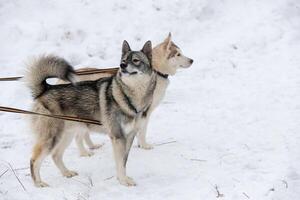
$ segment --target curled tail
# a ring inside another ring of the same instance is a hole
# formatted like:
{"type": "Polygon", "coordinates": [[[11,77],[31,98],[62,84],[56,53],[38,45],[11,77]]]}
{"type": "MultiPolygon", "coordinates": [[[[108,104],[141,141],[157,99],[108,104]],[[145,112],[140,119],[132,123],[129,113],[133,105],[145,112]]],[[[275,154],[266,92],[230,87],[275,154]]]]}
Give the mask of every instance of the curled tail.
{"type": "Polygon", "coordinates": [[[50,55],[46,56],[42,56],[36,59],[34,59],[28,67],[28,70],[26,78],[28,83],[28,86],[30,89],[34,98],[37,98],[43,94],[49,87],[48,83],[46,81],[47,78],[58,78],[73,83],[74,81],[75,76],[75,72],[73,68],[67,61],[62,58],[50,55]]]}

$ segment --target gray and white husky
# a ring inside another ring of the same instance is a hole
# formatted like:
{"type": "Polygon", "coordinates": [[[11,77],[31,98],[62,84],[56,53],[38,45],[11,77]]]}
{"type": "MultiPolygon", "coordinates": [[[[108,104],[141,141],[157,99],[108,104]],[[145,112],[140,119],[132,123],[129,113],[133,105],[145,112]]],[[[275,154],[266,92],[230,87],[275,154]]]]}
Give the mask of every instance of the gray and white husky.
{"type": "Polygon", "coordinates": [[[140,130],[151,105],[153,98],[153,94],[157,78],[157,73],[153,70],[151,65],[152,53],[152,46],[150,41],[146,42],[141,51],[132,51],[128,43],[124,40],[122,48],[122,55],[120,68],[116,75],[109,77],[93,81],[74,82],[74,71],[68,62],[61,58],[53,56],[43,56],[33,61],[29,68],[27,76],[29,88],[31,89],[34,100],[34,104],[32,110],[36,112],[50,114],[75,116],[81,118],[85,118],[99,120],[104,125],[100,126],[68,121],[40,116],[32,116],[31,125],[36,137],[36,139],[30,163],[31,175],[36,186],[41,187],[49,186],[48,184],[42,181],[40,175],[40,168],[43,161],[47,155],[51,154],[54,162],[64,176],[69,177],[77,175],[77,172],[67,169],[63,162],[63,155],[75,134],[80,134],[84,130],[94,130],[106,132],[111,140],[116,164],[117,178],[121,184],[128,186],[136,185],[133,179],[126,175],[126,164],[129,152],[135,136],[140,130]],[[71,84],[50,85],[45,80],[50,77],[54,77],[65,80],[70,81],[71,84]]]}
{"type": "MultiPolygon", "coordinates": [[[[153,48],[152,53],[152,66],[158,73],[157,83],[154,91],[153,100],[148,112],[143,121],[142,127],[140,131],[137,136],[138,142],[138,147],[145,149],[151,149],[154,147],[152,145],[146,142],[146,136],[147,128],[149,120],[151,114],[160,103],[162,100],[166,92],[166,90],[169,84],[169,75],[175,75],[176,71],[181,68],[188,68],[192,65],[193,61],[192,59],[184,55],[180,48],[172,41],[171,32],[164,41],[153,48]]],[[[80,156],[90,156],[94,153],[85,149],[83,142],[84,140],[90,149],[99,148],[101,145],[94,144],[91,140],[88,131],[77,135],[76,138],[76,142],[80,152],[80,156]]],[[[112,75],[108,73],[106,74],[100,74],[86,75],[78,77],[79,80],[94,80],[98,79],[102,77],[108,77],[112,75]]],[[[96,69],[94,68],[81,68],[84,69],[96,69]]],[[[63,83],[60,80],[59,83],[63,83]]]]}

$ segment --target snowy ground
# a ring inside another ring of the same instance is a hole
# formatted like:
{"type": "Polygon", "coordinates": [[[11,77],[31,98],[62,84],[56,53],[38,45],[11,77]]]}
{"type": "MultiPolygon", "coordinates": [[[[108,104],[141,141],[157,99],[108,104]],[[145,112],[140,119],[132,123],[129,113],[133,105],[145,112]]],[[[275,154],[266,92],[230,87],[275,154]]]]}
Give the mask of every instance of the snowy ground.
{"type": "MultiPolygon", "coordinates": [[[[29,161],[32,143],[30,131],[23,116],[12,114],[0,113],[0,200],[31,199],[55,200],[66,199],[88,200],[93,199],[214,199],[294,200],[300,199],[300,60],[300,4],[298,0],[232,1],[228,0],[148,1],[113,1],[109,0],[101,1],[84,0],[78,1],[0,0],[0,76],[18,75],[23,74],[25,61],[31,56],[46,53],[55,53],[66,58],[76,67],[85,66],[109,67],[118,65],[122,40],[127,39],[135,50],[140,48],[145,41],[150,39],[156,44],[164,39],[169,31],[173,32],[174,40],[183,50],[186,55],[196,60],[190,69],[181,71],[171,79],[171,84],[163,103],[153,114],[148,134],[148,141],[154,144],[176,141],[165,145],[158,145],[150,151],[133,148],[128,161],[128,174],[136,180],[138,186],[129,188],[120,185],[114,177],[115,171],[110,142],[105,136],[93,135],[94,142],[106,144],[90,158],[80,158],[74,144],[66,151],[65,160],[68,167],[78,171],[80,175],[71,179],[62,178],[51,159],[47,159],[42,168],[42,176],[52,187],[40,189],[34,187],[29,174],[29,161]],[[218,197],[216,187],[220,193],[218,197]],[[16,176],[24,186],[19,183],[16,176]]],[[[22,82],[0,82],[0,105],[29,108],[31,101],[29,92],[22,82]]]]}

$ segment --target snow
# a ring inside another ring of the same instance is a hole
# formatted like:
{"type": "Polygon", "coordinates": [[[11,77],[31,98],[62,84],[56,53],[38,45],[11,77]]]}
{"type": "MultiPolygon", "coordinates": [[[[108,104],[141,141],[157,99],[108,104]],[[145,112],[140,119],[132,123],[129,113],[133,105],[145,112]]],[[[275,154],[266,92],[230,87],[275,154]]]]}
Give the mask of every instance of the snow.
{"type": "MultiPolygon", "coordinates": [[[[121,44],[124,39],[128,40],[133,49],[140,49],[146,40],[152,40],[154,44],[161,42],[171,30],[175,43],[183,49],[184,54],[194,59],[194,63],[191,68],[179,71],[171,80],[166,97],[157,110],[153,113],[148,131],[148,141],[156,145],[153,150],[147,151],[134,147],[130,153],[127,170],[129,175],[134,178],[138,185],[128,188],[120,185],[114,176],[115,172],[112,150],[109,139],[103,135],[92,134],[94,142],[105,144],[103,148],[95,151],[95,156],[88,158],[79,157],[77,149],[73,143],[66,151],[65,161],[68,168],[79,171],[79,176],[69,179],[62,177],[49,157],[44,163],[41,171],[43,179],[50,184],[50,188],[34,188],[30,176],[29,165],[32,143],[31,132],[27,125],[26,117],[14,114],[0,113],[0,199],[6,200],[25,199],[76,199],[80,200],[105,199],[214,199],[296,200],[300,198],[300,125],[300,55],[300,3],[296,0],[235,1],[225,0],[154,1],[114,0],[93,1],[89,0],[74,1],[2,0],[0,4],[0,77],[24,74],[24,65],[29,57],[46,53],[53,53],[65,57],[76,67],[87,66],[109,67],[119,65],[121,44]],[[217,196],[216,186],[221,195],[217,196]]],[[[22,82],[0,82],[0,105],[29,109],[31,101],[29,91],[22,82]]]]}

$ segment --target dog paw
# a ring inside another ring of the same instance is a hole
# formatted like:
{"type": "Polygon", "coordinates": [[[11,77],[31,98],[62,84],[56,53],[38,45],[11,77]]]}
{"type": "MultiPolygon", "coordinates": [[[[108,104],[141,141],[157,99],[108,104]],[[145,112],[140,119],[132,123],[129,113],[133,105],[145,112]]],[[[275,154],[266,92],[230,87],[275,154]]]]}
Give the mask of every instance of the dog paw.
{"type": "Polygon", "coordinates": [[[118,179],[120,183],[121,184],[128,187],[132,186],[136,186],[136,185],[135,181],[131,178],[127,176],[123,177],[118,179]]]}
{"type": "Polygon", "coordinates": [[[91,146],[90,149],[92,149],[92,150],[101,148],[103,145],[104,144],[95,144],[91,146]]]}
{"type": "Polygon", "coordinates": [[[63,173],[63,177],[64,176],[68,178],[72,178],[71,177],[79,175],[78,174],[78,173],[74,171],[67,171],[63,173]]]}
{"type": "Polygon", "coordinates": [[[147,143],[143,143],[145,144],[139,144],[138,147],[142,149],[149,150],[153,149],[153,146],[147,143]]]}
{"type": "Polygon", "coordinates": [[[38,187],[49,187],[49,185],[47,183],[40,181],[39,182],[35,182],[35,186],[38,187]]]}
{"type": "Polygon", "coordinates": [[[94,153],[90,151],[89,152],[87,151],[85,152],[81,152],[80,155],[82,157],[90,157],[94,155],[94,153]]]}

